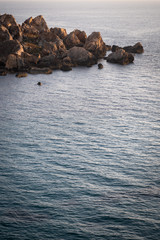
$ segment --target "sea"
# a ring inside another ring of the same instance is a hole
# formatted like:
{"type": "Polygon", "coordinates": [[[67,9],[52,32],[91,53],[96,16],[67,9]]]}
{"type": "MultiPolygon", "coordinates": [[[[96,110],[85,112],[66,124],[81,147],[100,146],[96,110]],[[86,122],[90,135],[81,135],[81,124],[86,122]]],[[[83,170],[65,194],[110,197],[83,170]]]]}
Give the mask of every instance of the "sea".
{"type": "Polygon", "coordinates": [[[108,63],[102,59],[100,61],[104,67],[101,71],[96,64],[92,68],[78,67],[69,72],[63,72],[55,69],[51,75],[29,75],[25,78],[16,78],[14,73],[0,77],[0,240],[133,240],[160,240],[160,234],[160,3],[143,1],[129,3],[111,2],[106,1],[56,2],[0,1],[0,14],[8,13],[13,15],[18,23],[22,24],[27,18],[43,15],[49,27],[61,27],[66,29],[68,34],[75,29],[84,30],[88,35],[95,31],[100,32],[104,42],[108,45],[126,46],[141,42],[144,48],[144,54],[135,55],[134,63],[126,66],[108,63]],[[37,85],[38,81],[42,82],[42,86],[37,85]]]}

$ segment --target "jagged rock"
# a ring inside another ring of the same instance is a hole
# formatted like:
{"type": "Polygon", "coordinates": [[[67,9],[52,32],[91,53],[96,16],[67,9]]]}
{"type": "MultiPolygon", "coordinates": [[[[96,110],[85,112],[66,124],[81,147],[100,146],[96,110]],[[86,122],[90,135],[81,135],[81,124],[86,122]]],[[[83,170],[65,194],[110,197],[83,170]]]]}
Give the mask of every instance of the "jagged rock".
{"type": "Polygon", "coordinates": [[[63,40],[67,35],[66,29],[62,28],[58,28],[57,27],[53,28],[50,28],[50,32],[53,34],[54,34],[59,37],[59,38],[63,40]]]}
{"type": "Polygon", "coordinates": [[[22,46],[18,40],[9,40],[7,41],[1,42],[0,45],[0,62],[4,62],[5,63],[7,59],[10,54],[14,54],[21,55],[22,52],[24,52],[24,50],[22,46]]]}
{"type": "Polygon", "coordinates": [[[125,52],[125,51],[126,50],[120,49],[108,55],[107,60],[107,62],[113,63],[117,63],[123,65],[125,65],[133,62],[134,60],[134,56],[130,53],[125,52]]]}
{"type": "Polygon", "coordinates": [[[31,27],[33,28],[31,29],[37,29],[39,33],[40,32],[43,31],[48,31],[49,29],[47,25],[45,20],[44,19],[42,15],[40,15],[34,18],[31,17],[25,21],[23,25],[22,25],[24,29],[25,24],[26,25],[27,25],[31,27]]]}
{"type": "Polygon", "coordinates": [[[84,48],[96,56],[96,58],[101,58],[105,56],[106,52],[106,46],[102,39],[101,34],[98,32],[94,32],[90,35],[89,35],[85,43],[84,48]]]}
{"type": "Polygon", "coordinates": [[[98,69],[103,69],[103,64],[99,63],[98,65],[98,69]]]}
{"type": "Polygon", "coordinates": [[[0,42],[3,42],[9,40],[13,40],[13,39],[7,28],[2,25],[0,25],[0,42]]]}
{"type": "Polygon", "coordinates": [[[16,76],[18,78],[28,77],[27,76],[29,75],[25,72],[19,72],[21,73],[17,73],[16,76]]]}
{"type": "Polygon", "coordinates": [[[49,68],[44,68],[32,67],[29,72],[32,74],[51,74],[52,72],[53,71],[49,68]]]}
{"type": "Polygon", "coordinates": [[[127,52],[133,53],[137,53],[140,54],[144,52],[144,50],[142,44],[139,42],[137,43],[133,46],[127,46],[122,48],[127,52]]]}
{"type": "Polygon", "coordinates": [[[70,58],[73,64],[75,65],[79,65],[83,66],[92,65],[96,63],[97,61],[94,55],[85,49],[86,48],[80,47],[74,47],[70,49],[69,49],[67,54],[70,58]]]}

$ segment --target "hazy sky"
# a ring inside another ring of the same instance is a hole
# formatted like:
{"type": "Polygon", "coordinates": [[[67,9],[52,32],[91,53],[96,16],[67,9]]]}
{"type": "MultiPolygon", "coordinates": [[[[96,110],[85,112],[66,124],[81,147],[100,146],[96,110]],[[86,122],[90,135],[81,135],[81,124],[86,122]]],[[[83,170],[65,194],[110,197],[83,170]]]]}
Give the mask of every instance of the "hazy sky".
{"type": "Polygon", "coordinates": [[[160,0],[0,0],[0,2],[4,2],[8,1],[9,3],[9,1],[16,2],[18,1],[22,3],[23,2],[27,2],[31,1],[35,2],[33,1],[40,2],[61,2],[59,1],[64,2],[62,1],[67,2],[67,1],[70,2],[77,2],[84,1],[89,2],[87,1],[94,2],[101,2],[99,1],[108,2],[117,2],[115,1],[119,2],[122,1],[120,2],[125,2],[125,1],[129,3],[130,2],[136,2],[134,1],[139,2],[159,2],[160,4],[160,0]]]}

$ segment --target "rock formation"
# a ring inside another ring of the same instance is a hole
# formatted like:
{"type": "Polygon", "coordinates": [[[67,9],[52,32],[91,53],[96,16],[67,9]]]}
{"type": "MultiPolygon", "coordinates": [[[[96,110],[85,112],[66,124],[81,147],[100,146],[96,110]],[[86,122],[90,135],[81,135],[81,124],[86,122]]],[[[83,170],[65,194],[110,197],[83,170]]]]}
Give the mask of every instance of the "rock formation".
{"type": "MultiPolygon", "coordinates": [[[[0,75],[6,75],[7,71],[24,73],[28,72],[33,74],[42,73],[50,74],[54,69],[60,69],[63,71],[68,71],[72,70],[72,67],[78,66],[87,66],[89,67],[97,63],[100,58],[105,58],[109,62],[122,64],[123,65],[133,62],[134,58],[131,53],[140,53],[144,52],[142,44],[138,43],[133,46],[122,47],[106,45],[103,40],[99,32],[93,32],[87,38],[87,34],[83,31],[77,29],[68,34],[67,33],[66,29],[54,27],[49,29],[45,20],[41,15],[34,18],[31,17],[24,21],[21,25],[17,24],[15,18],[9,14],[0,15],[0,75]],[[112,53],[107,57],[105,57],[106,52],[112,50],[112,53]]],[[[98,65],[98,69],[102,69],[102,65],[98,65]]]]}

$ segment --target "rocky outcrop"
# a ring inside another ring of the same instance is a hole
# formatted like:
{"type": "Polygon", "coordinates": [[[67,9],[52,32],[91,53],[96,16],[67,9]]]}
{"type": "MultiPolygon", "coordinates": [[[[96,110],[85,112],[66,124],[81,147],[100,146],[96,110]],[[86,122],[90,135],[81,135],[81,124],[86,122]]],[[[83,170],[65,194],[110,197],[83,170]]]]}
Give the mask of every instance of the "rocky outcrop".
{"type": "Polygon", "coordinates": [[[107,62],[113,63],[117,63],[122,65],[126,65],[133,62],[134,60],[134,56],[130,53],[125,52],[125,50],[121,49],[118,50],[108,55],[107,60],[107,62]]]}
{"type": "MultiPolygon", "coordinates": [[[[42,15],[40,15],[34,18],[31,17],[24,21],[22,25],[17,24],[15,19],[12,15],[4,14],[0,16],[0,75],[4,75],[8,72],[27,72],[35,74],[40,73],[44,73],[48,74],[51,73],[53,69],[60,69],[63,71],[68,71],[72,70],[72,67],[79,66],[87,66],[89,67],[97,63],[100,58],[103,58],[112,63],[118,63],[124,65],[133,62],[134,58],[131,53],[140,53],[144,52],[142,44],[138,42],[133,46],[127,46],[123,48],[115,45],[111,46],[105,44],[99,32],[94,32],[87,37],[85,32],[77,29],[68,34],[67,35],[66,29],[54,27],[49,29],[42,15]],[[107,51],[113,51],[108,57],[105,57],[107,51]]],[[[103,64],[98,64],[99,69],[103,68],[103,64]]]]}
{"type": "Polygon", "coordinates": [[[104,57],[106,54],[106,46],[102,39],[101,34],[98,32],[93,32],[87,39],[84,46],[85,49],[93,54],[97,59],[100,58],[104,57]]]}
{"type": "Polygon", "coordinates": [[[80,47],[75,47],[71,48],[68,52],[67,55],[71,60],[71,61],[74,65],[87,66],[91,65],[96,64],[97,60],[94,55],[85,49],[86,48],[80,47]]]}

